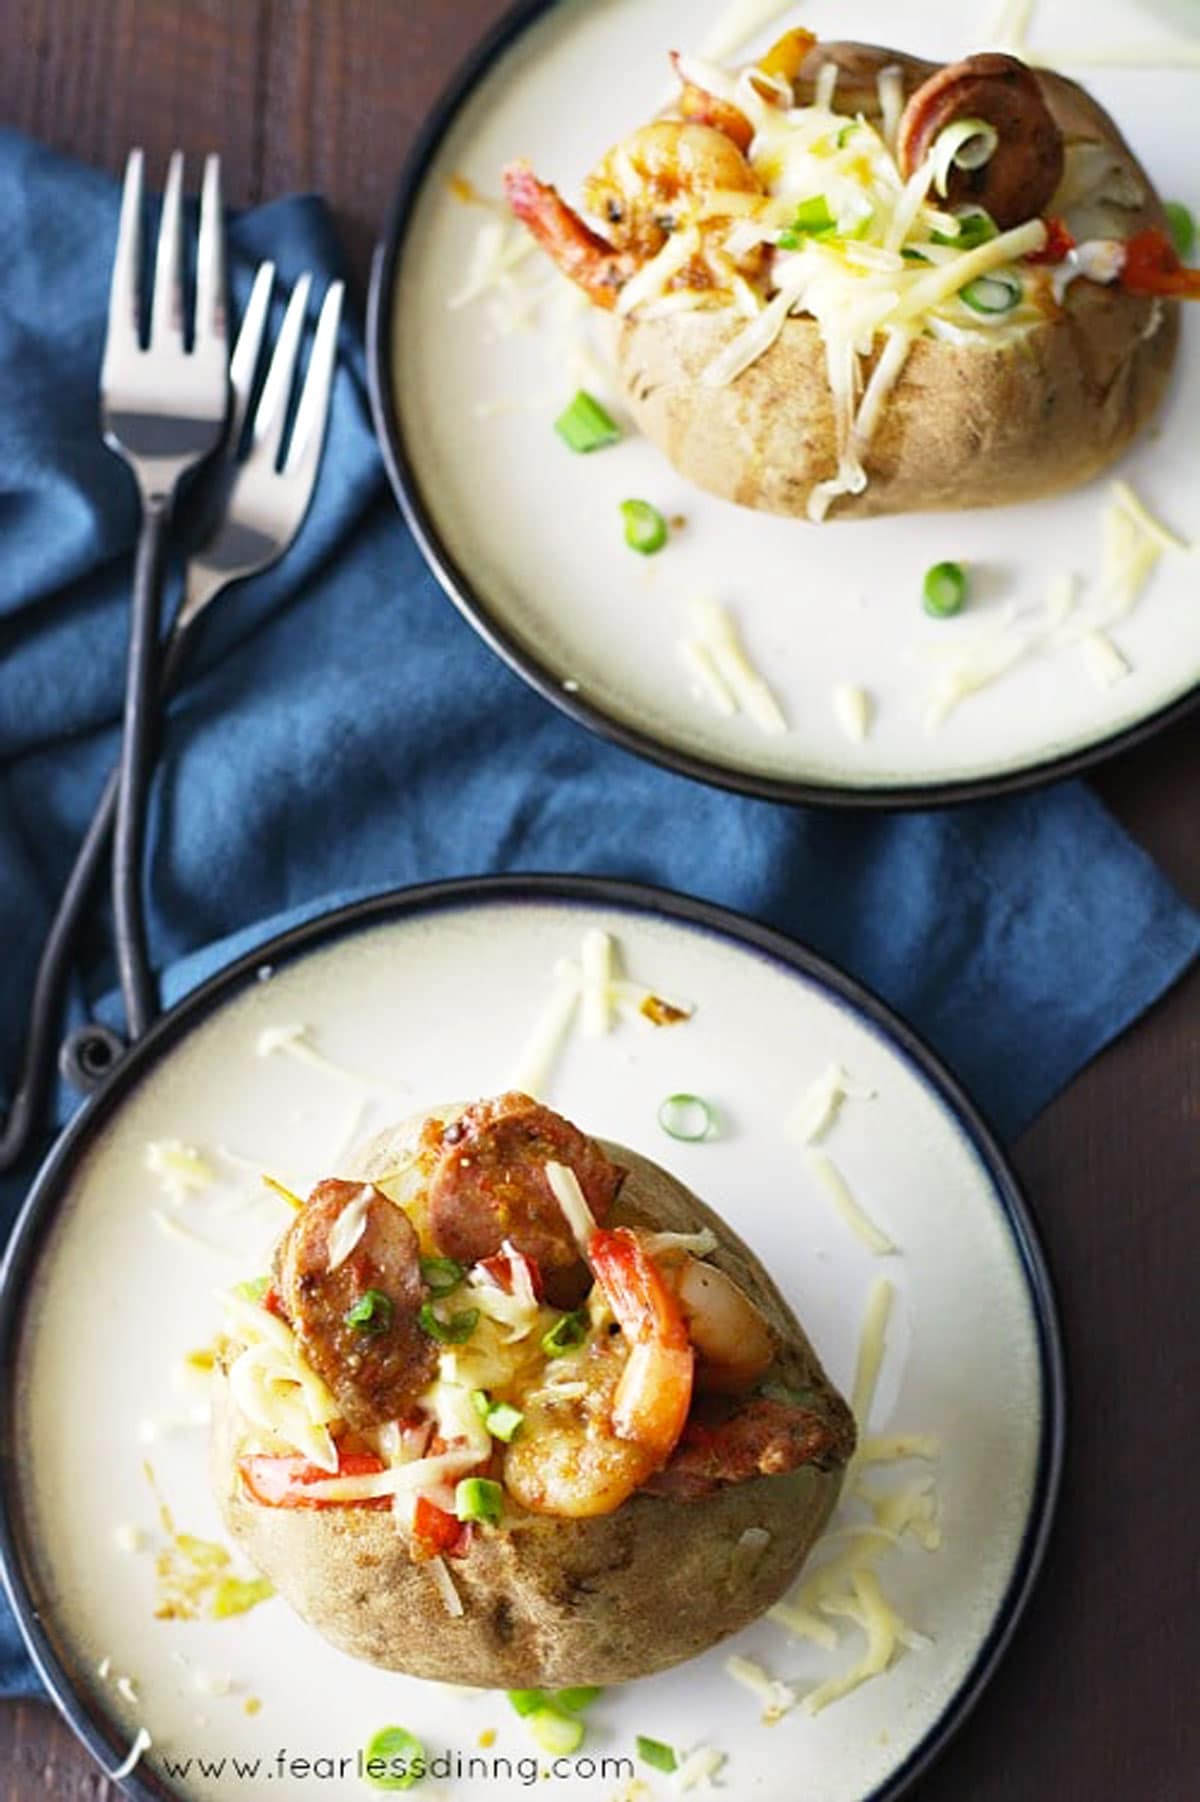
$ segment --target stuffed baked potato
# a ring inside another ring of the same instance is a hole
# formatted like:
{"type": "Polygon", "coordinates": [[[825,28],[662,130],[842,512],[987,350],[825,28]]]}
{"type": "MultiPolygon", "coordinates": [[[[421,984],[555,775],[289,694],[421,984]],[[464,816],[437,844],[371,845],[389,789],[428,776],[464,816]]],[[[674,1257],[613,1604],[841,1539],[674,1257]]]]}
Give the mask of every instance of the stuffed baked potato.
{"type": "Polygon", "coordinates": [[[1015,503],[1082,483],[1114,460],[1157,409],[1176,353],[1179,299],[1200,293],[1200,274],[1179,267],[1158,195],[1109,115],[1077,83],[994,53],[942,67],[891,51],[852,43],[821,44],[793,30],[757,65],[739,72],[676,57],[681,92],[666,113],[614,148],[584,185],[584,206],[601,229],[592,229],[522,162],[504,172],[510,207],[595,304],[615,314],[619,378],[635,420],[684,475],[716,494],[751,507],[812,519],[1015,503]]]}
{"type": "Polygon", "coordinates": [[[339,1648],[381,1666],[468,1685],[527,1688],[625,1681],[688,1658],[749,1623],[789,1586],[834,1506],[855,1440],[853,1420],[765,1269],[719,1218],[658,1166],[624,1148],[595,1141],[527,1096],[513,1094],[412,1119],[368,1146],[349,1179],[319,1183],[280,1243],[268,1287],[236,1296],[216,1382],[212,1469],[227,1529],[296,1610],[339,1648]]]}

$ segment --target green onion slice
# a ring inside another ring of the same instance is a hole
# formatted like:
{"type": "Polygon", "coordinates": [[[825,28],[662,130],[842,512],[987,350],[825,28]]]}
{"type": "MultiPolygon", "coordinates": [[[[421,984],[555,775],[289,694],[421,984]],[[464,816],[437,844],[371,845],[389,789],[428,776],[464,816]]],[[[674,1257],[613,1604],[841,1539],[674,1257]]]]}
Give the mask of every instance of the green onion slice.
{"type": "Polygon", "coordinates": [[[428,1761],[421,1741],[404,1727],[388,1726],[376,1733],[365,1748],[364,1761],[367,1782],[376,1789],[384,1791],[406,1791],[422,1780],[426,1774],[428,1761]],[[370,1767],[372,1763],[386,1764],[390,1769],[382,1775],[372,1774],[370,1767]]]}
{"type": "Polygon", "coordinates": [[[518,1715],[523,1717],[530,1716],[547,1704],[547,1694],[542,1688],[508,1690],[506,1694],[510,1704],[518,1715]]]}
{"type": "Polygon", "coordinates": [[[858,121],[854,120],[842,126],[837,135],[836,146],[839,150],[844,148],[849,139],[858,129],[858,121]]]}
{"type": "Polygon", "coordinates": [[[431,1337],[442,1344],[462,1344],[469,1339],[477,1326],[480,1316],[478,1309],[470,1309],[452,1315],[443,1321],[436,1313],[431,1303],[425,1303],[420,1310],[418,1317],[419,1325],[431,1337]]]}
{"type": "Polygon", "coordinates": [[[1165,207],[1171,239],[1180,258],[1187,262],[1191,257],[1196,243],[1196,224],[1193,215],[1187,206],[1180,202],[1172,201],[1166,203],[1165,207]]]}
{"type": "Polygon", "coordinates": [[[486,1426],[493,1437],[510,1444],[524,1422],[524,1413],[507,1403],[500,1402],[491,1406],[484,1417],[486,1426]]]}
{"type": "Polygon", "coordinates": [[[554,1692],[552,1699],[553,1705],[572,1713],[583,1712],[589,1707],[604,1693],[600,1686],[579,1686],[554,1692]]]}
{"type": "Polygon", "coordinates": [[[644,555],[652,555],[662,549],[667,542],[668,530],[664,518],[655,507],[646,501],[634,499],[621,503],[620,511],[625,522],[625,542],[631,548],[644,555]]]}
{"type": "Polygon", "coordinates": [[[997,316],[1009,313],[1021,303],[1024,291],[1021,279],[1007,271],[979,277],[965,285],[960,291],[962,301],[975,312],[987,316],[997,316]]]}
{"type": "Polygon", "coordinates": [[[964,572],[960,565],[947,561],[931,567],[925,576],[923,589],[925,611],[933,617],[942,618],[950,617],[960,612],[966,600],[967,582],[964,572]]]}
{"type": "Polygon", "coordinates": [[[501,1484],[493,1479],[471,1477],[459,1480],[455,1492],[455,1514],[459,1520],[497,1525],[503,1516],[504,1494],[501,1484]]]}
{"type": "Polygon", "coordinates": [[[698,1142],[710,1137],[716,1125],[716,1115],[709,1103],[699,1096],[681,1092],[667,1097],[659,1106],[657,1117],[660,1126],[671,1138],[686,1142],[698,1142]]]}
{"type": "Polygon", "coordinates": [[[798,234],[821,235],[833,231],[837,222],[830,210],[825,195],[818,195],[798,203],[790,230],[798,234]]]}
{"type": "Polygon", "coordinates": [[[570,1756],[580,1749],[585,1735],[584,1723],[576,1715],[566,1714],[547,1704],[528,1717],[529,1726],[535,1740],[542,1749],[553,1756],[570,1756]]]}
{"type": "Polygon", "coordinates": [[[541,1342],[542,1350],[551,1357],[560,1355],[583,1344],[589,1331],[589,1317],[584,1309],[561,1315],[557,1322],[544,1334],[541,1342]]]}
{"type": "Polygon", "coordinates": [[[266,1275],[254,1279],[240,1282],[234,1285],[232,1293],[240,1299],[253,1304],[262,1304],[270,1286],[270,1278],[266,1275]]]}
{"type": "Polygon", "coordinates": [[[579,390],[570,405],[555,422],[555,430],[574,452],[585,454],[620,441],[622,433],[619,427],[596,399],[583,390],[579,390]]]}
{"type": "Polygon", "coordinates": [[[635,1739],[637,1754],[642,1761],[656,1769],[667,1773],[674,1772],[678,1766],[677,1755],[672,1747],[655,1739],[639,1735],[635,1739]]]}
{"type": "Polygon", "coordinates": [[[464,1267],[455,1260],[443,1257],[429,1257],[420,1259],[421,1274],[434,1297],[445,1297],[460,1285],[465,1275],[464,1267]]]}
{"type": "Polygon", "coordinates": [[[367,1336],[374,1336],[387,1332],[393,1323],[394,1315],[394,1306],[390,1298],[379,1289],[367,1289],[344,1315],[345,1323],[367,1336]]]}
{"type": "Polygon", "coordinates": [[[951,247],[963,251],[974,249],[998,236],[998,229],[990,214],[981,206],[965,206],[954,209],[954,215],[959,223],[957,232],[954,236],[936,231],[931,232],[931,241],[936,244],[951,247]]]}

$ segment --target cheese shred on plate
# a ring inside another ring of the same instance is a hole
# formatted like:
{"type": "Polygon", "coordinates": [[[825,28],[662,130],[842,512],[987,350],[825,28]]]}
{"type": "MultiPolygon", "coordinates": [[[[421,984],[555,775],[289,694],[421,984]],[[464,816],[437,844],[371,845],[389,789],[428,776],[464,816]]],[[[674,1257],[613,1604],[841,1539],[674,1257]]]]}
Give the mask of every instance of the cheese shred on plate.
{"type": "Polygon", "coordinates": [[[810,1147],[805,1154],[806,1162],[811,1173],[832,1201],[839,1216],[854,1235],[876,1256],[896,1254],[897,1246],[868,1216],[852,1192],[842,1172],[822,1149],[810,1147]]]}

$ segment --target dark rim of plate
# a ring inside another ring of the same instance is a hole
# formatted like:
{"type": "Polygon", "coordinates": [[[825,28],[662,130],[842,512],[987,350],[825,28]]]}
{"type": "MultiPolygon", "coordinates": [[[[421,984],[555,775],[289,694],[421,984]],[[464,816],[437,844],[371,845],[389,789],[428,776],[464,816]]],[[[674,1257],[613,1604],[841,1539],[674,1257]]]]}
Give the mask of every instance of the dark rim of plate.
{"type": "Polygon", "coordinates": [[[426,561],[448,598],[494,651],[542,697],[595,733],[650,761],[705,784],[772,801],[844,808],[908,810],[948,806],[1036,788],[1088,771],[1165,730],[1200,705],[1200,683],[1142,720],[1082,748],[994,775],[919,785],[854,785],[774,777],[693,754],[645,733],[562,686],[562,679],[513,634],[443,541],[402,432],[397,407],[392,338],[394,299],[408,233],[424,183],[439,149],[464,105],[501,55],[562,0],[518,0],[469,56],[425,122],[405,168],[383,237],[375,252],[368,300],[367,363],[372,412],[389,477],[404,517],[426,561]]]}
{"type": "MultiPolygon", "coordinates": [[[[1042,1564],[1059,1496],[1066,1438],[1067,1397],[1062,1342],[1052,1282],[1035,1225],[1002,1149],[972,1101],[927,1045],[868,989],[782,933],[705,901],[617,879],[524,874],[438,882],[362,899],[294,927],[218,972],[162,1017],[81,1110],[50,1152],[25,1202],[0,1271],[0,1368],[13,1373],[0,1392],[0,1563],[6,1589],[31,1658],[59,1710],[94,1757],[108,1772],[120,1766],[129,1748],[95,1698],[95,1678],[73,1661],[67,1635],[39,1588],[29,1528],[20,1511],[22,1456],[16,1441],[17,1356],[24,1309],[51,1223],[80,1159],[132,1090],[193,1029],[232,997],[263,979],[261,974],[364,928],[420,914],[495,903],[565,903],[618,909],[674,921],[752,950],[813,985],[869,1025],[907,1062],[953,1116],[988,1173],[1024,1272],[1037,1333],[1043,1409],[1038,1458],[1026,1524],[1009,1583],[978,1656],[949,1704],[918,1746],[865,1802],[897,1802],[935,1760],[980,1699],[1025,1610],[1042,1564]]],[[[179,1794],[141,1765],[122,1785],[136,1802],[179,1802],[179,1794]]]]}

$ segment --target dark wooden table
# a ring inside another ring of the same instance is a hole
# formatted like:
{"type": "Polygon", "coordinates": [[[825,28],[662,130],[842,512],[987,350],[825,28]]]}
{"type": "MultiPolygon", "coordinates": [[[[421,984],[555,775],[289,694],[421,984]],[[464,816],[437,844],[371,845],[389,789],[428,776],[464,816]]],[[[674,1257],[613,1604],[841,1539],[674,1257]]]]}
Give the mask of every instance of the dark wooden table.
{"type": "MultiPolygon", "coordinates": [[[[1016,1161],[1041,1223],[1059,1289],[1070,1358],[1074,1423],[1062,1511],[1040,1592],[987,1698],[917,1795],[934,1802],[1192,1802],[1200,1793],[1200,1711],[1194,1699],[1198,1636],[1195,1535],[1200,1336],[1196,1323],[1196,1274],[1200,1263],[1200,978],[1196,971],[1052,1106],[1016,1147],[1016,1161]]],[[[156,172],[176,145],[193,158],[214,147],[222,153],[229,200],[238,205],[306,188],[323,192],[334,206],[360,289],[406,146],[470,41],[506,8],[504,0],[7,0],[0,7],[0,119],[78,157],[119,172],[130,144],[142,143],[156,172]]],[[[1186,895],[1200,903],[1200,720],[1195,717],[1098,776],[1096,789],[1186,895]]],[[[0,1802],[112,1802],[115,1796],[45,1704],[0,1705],[0,1802]]]]}

